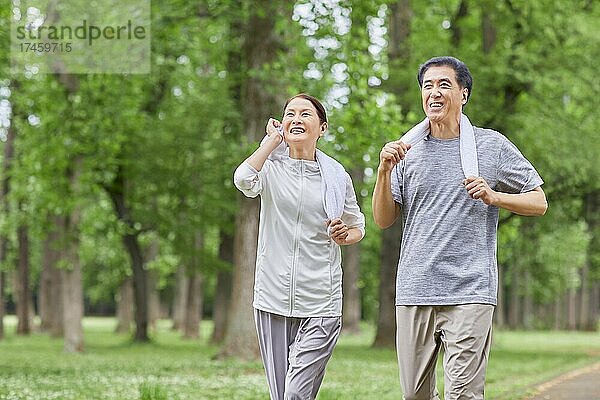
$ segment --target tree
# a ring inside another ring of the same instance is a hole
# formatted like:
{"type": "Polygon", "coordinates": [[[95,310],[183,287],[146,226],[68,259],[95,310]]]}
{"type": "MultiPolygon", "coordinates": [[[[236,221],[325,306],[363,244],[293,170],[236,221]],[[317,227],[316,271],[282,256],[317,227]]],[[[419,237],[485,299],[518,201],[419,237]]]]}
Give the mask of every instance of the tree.
{"type": "MultiPolygon", "coordinates": [[[[265,76],[263,72],[268,65],[276,60],[281,47],[275,28],[278,16],[289,4],[269,3],[265,4],[244,5],[242,11],[247,14],[242,27],[242,36],[244,40],[241,50],[241,88],[240,108],[243,122],[242,130],[245,134],[245,142],[255,144],[263,135],[266,115],[272,115],[276,106],[282,102],[276,90],[276,80],[271,76],[265,76]]],[[[259,205],[258,199],[242,198],[236,219],[236,227],[234,239],[234,263],[232,291],[236,295],[232,298],[228,314],[228,320],[224,342],[220,355],[252,359],[258,357],[258,343],[256,339],[252,308],[254,274],[257,248],[259,205]]]]}
{"type": "MultiPolygon", "coordinates": [[[[403,232],[403,220],[401,216],[388,228],[381,233],[380,269],[379,280],[379,305],[376,336],[373,345],[379,347],[391,347],[395,346],[396,329],[395,316],[396,276],[399,257],[401,240],[403,232]]],[[[410,59],[410,48],[408,41],[410,35],[412,11],[408,0],[400,0],[391,5],[389,15],[389,28],[388,61],[390,65],[390,75],[388,81],[383,85],[386,89],[395,94],[405,115],[412,107],[405,99],[405,93],[410,87],[409,81],[407,81],[405,75],[400,72],[403,65],[407,64],[410,59]]]]}

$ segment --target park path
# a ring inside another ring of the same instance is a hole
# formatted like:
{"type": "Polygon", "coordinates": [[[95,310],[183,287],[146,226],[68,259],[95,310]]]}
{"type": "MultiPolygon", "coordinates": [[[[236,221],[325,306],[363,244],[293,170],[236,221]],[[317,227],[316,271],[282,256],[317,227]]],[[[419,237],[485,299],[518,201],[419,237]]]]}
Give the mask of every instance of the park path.
{"type": "Polygon", "coordinates": [[[537,387],[535,395],[527,397],[526,400],[600,400],[600,362],[590,366],[563,374],[537,387]]]}

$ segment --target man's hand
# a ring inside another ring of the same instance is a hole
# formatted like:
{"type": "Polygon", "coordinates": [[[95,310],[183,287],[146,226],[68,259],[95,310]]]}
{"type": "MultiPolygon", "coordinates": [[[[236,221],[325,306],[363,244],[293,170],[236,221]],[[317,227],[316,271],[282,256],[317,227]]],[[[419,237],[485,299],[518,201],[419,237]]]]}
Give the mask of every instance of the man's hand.
{"type": "Polygon", "coordinates": [[[346,240],[348,237],[348,226],[339,218],[335,218],[337,219],[327,221],[328,231],[331,238],[339,245],[343,245],[347,244],[346,240]]]}
{"type": "Polygon", "coordinates": [[[471,176],[462,181],[470,197],[474,199],[480,199],[487,205],[495,205],[497,202],[497,192],[491,189],[486,181],[481,177],[475,177],[471,176]]]}
{"type": "Polygon", "coordinates": [[[385,143],[380,153],[380,164],[379,168],[385,171],[391,171],[393,167],[399,163],[405,157],[406,153],[412,146],[403,142],[399,140],[385,143]]]}

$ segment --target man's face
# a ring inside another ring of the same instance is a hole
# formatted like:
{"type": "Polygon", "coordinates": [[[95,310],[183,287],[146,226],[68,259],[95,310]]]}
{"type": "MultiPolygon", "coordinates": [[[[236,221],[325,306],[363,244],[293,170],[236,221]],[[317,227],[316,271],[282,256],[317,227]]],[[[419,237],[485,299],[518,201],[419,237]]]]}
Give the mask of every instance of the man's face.
{"type": "Polygon", "coordinates": [[[423,77],[423,82],[421,90],[422,94],[422,103],[426,116],[433,122],[442,123],[451,119],[460,119],[460,115],[462,111],[462,106],[466,103],[467,99],[468,89],[462,88],[457,81],[454,69],[448,66],[433,66],[426,71],[423,77]]]}

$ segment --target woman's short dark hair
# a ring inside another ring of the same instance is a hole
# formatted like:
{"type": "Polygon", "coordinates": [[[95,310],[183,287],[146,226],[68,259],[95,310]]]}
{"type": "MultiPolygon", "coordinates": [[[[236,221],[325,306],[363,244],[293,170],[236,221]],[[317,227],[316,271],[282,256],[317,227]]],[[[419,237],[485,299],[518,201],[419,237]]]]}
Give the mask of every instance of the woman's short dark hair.
{"type": "Polygon", "coordinates": [[[471,94],[473,81],[472,76],[467,66],[463,62],[456,58],[449,56],[433,57],[421,65],[420,65],[417,77],[420,87],[422,87],[424,74],[431,66],[446,66],[450,67],[455,71],[457,82],[464,88],[468,88],[467,102],[471,94]]]}
{"type": "Polygon", "coordinates": [[[327,118],[325,109],[323,105],[319,100],[312,96],[304,93],[300,93],[288,99],[285,104],[283,110],[284,112],[291,100],[295,98],[302,98],[307,100],[311,102],[314,106],[316,110],[321,124],[327,122],[327,118]]]}

